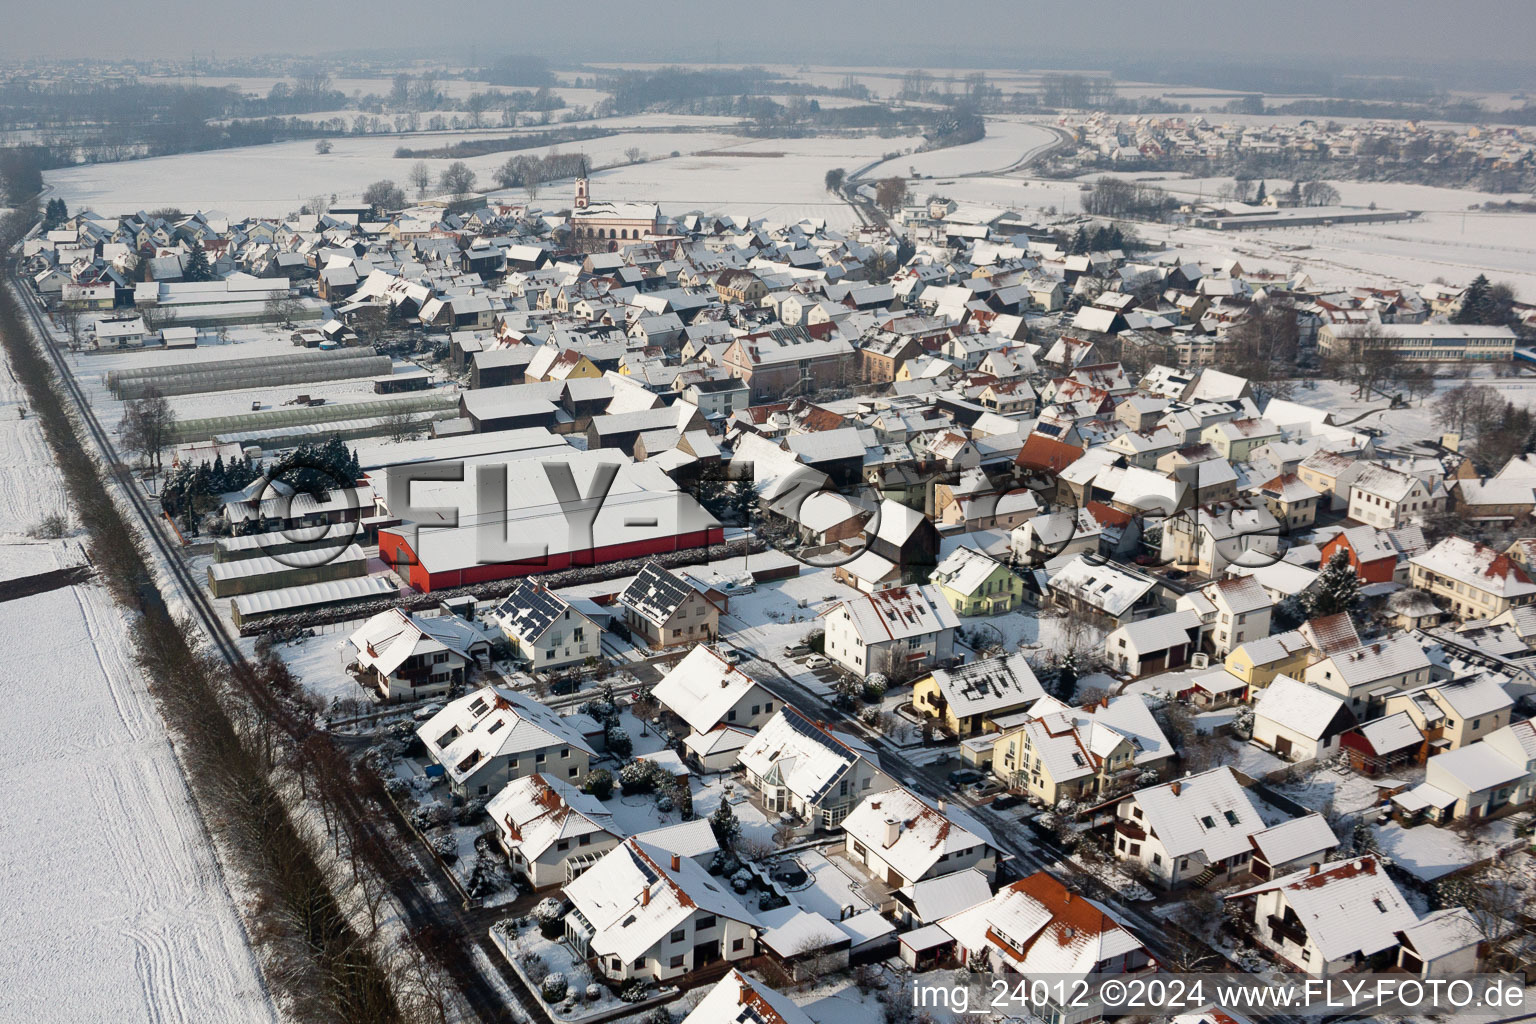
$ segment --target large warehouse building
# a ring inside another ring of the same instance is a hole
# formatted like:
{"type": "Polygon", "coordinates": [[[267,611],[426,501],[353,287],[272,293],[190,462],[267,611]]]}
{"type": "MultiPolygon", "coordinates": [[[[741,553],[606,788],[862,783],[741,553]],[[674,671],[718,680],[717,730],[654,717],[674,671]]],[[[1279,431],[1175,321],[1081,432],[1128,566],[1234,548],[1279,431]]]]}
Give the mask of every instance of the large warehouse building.
{"type": "MultiPolygon", "coordinates": [[[[613,450],[587,452],[567,447],[556,461],[547,447],[463,459],[463,480],[437,481],[415,480],[410,487],[411,508],[457,510],[458,526],[437,526],[428,512],[417,516],[415,536],[400,526],[379,531],[380,556],[407,582],[423,592],[722,544],[724,531],[715,519],[656,466],[636,462],[613,450]],[[477,500],[477,470],[505,471],[505,512],[483,513],[485,503],[477,500]],[[570,483],[581,499],[559,498],[556,480],[546,467],[555,462],[570,469],[570,483]],[[606,494],[600,497],[600,474],[614,473],[606,494]]],[[[400,509],[389,509],[390,475],[407,467],[391,467],[369,474],[382,514],[407,519],[400,509]]]]}
{"type": "Polygon", "coordinates": [[[1413,324],[1392,323],[1388,324],[1349,325],[1325,324],[1318,333],[1318,348],[1326,355],[1360,339],[1372,346],[1385,347],[1401,360],[1424,362],[1472,360],[1492,360],[1507,361],[1513,359],[1517,337],[1508,326],[1433,323],[1413,324]]]}

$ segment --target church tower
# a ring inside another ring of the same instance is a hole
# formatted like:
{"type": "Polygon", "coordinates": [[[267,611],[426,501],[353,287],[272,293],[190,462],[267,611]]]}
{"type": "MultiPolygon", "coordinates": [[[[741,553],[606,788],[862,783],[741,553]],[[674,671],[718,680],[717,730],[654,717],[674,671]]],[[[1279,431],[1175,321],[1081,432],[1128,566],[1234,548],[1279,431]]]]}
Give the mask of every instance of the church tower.
{"type": "Polygon", "coordinates": [[[575,188],[574,209],[579,210],[587,209],[589,204],[589,184],[588,179],[584,174],[575,180],[575,188]]]}

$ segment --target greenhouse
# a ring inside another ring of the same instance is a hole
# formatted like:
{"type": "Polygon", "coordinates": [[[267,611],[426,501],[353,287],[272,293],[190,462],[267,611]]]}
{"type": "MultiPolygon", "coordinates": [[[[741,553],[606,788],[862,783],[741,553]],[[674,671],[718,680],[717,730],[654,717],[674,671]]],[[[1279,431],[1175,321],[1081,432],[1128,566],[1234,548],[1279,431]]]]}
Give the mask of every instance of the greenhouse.
{"type": "Polygon", "coordinates": [[[151,372],[125,371],[134,375],[108,374],[107,384],[124,401],[142,398],[151,388],[167,396],[234,390],[256,389],[283,385],[390,375],[394,362],[387,356],[374,354],[372,348],[345,350],[337,352],[296,354],[292,357],[221,361],[153,368],[151,372]],[[320,357],[304,359],[304,355],[320,357]]]}
{"type": "Polygon", "coordinates": [[[265,618],[287,615],[318,608],[333,609],[372,602],[396,596],[399,591],[398,585],[387,576],[364,576],[360,577],[283,588],[238,596],[231,600],[233,620],[238,628],[265,618]]]}
{"type": "Polygon", "coordinates": [[[335,424],[348,420],[389,417],[403,413],[421,416],[445,410],[457,414],[458,393],[449,391],[375,398],[366,401],[254,411],[177,422],[174,443],[238,434],[253,434],[279,427],[289,428],[314,424],[335,424]]]}

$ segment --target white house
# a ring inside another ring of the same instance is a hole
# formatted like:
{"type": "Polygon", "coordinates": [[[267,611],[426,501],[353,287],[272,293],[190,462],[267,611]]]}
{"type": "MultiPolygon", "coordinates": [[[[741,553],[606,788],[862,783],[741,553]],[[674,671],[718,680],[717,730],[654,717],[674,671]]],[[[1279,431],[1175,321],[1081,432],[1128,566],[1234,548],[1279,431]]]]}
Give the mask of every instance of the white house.
{"type": "Polygon", "coordinates": [[[1532,784],[1528,759],[1513,759],[1506,754],[1507,743],[1492,744],[1484,740],[1430,757],[1425,764],[1425,784],[1453,797],[1451,816],[1455,819],[1477,820],[1498,815],[1517,807],[1519,798],[1531,792],[1532,784]]]}
{"type": "Polygon", "coordinates": [[[1254,849],[1251,870],[1256,877],[1262,879],[1276,878],[1326,861],[1328,853],[1339,845],[1339,840],[1321,813],[1316,812],[1285,821],[1250,836],[1250,841],[1254,849]]]}
{"type": "Polygon", "coordinates": [[[1105,651],[1112,668],[1122,674],[1134,677],[1177,669],[1186,664],[1200,630],[1200,616],[1192,610],[1180,610],[1124,624],[1109,633],[1105,641],[1105,651]]]}
{"type": "Polygon", "coordinates": [[[728,662],[711,647],[701,645],[694,648],[655,685],[652,694],[660,703],[686,722],[693,734],[709,733],[721,725],[756,730],[767,722],[779,708],[780,702],[756,680],[728,662]]]}
{"type": "Polygon", "coordinates": [[[1024,985],[1023,992],[1042,1000],[1027,1007],[1034,1016],[1060,1024],[1071,1024],[1100,1017],[1104,1009],[1091,1003],[1082,1006],[1063,996],[1074,989],[1074,981],[1096,975],[1138,974],[1156,969],[1150,954],[1140,940],[1094,901],[1073,892],[1054,876],[1041,870],[998,891],[992,899],[939,921],[937,926],[954,942],[956,957],[962,964],[982,960],[988,969],[1003,976],[1011,992],[1018,981],[1041,980],[1042,986],[1024,985]]]}
{"type": "Polygon", "coordinates": [[[1348,517],[1358,522],[1384,529],[1394,529],[1428,517],[1446,502],[1443,488],[1433,488],[1418,477],[1379,465],[1367,465],[1358,472],[1350,485],[1348,517]]]}
{"type": "Polygon", "coordinates": [[[616,981],[641,978],[667,982],[713,962],[744,960],[756,953],[755,934],[761,923],[720,880],[714,878],[693,859],[646,843],[638,837],[625,840],[564,888],[572,907],[565,920],[566,941],[592,960],[603,976],[616,981]]]}
{"type": "Polygon", "coordinates": [[[832,829],[839,825],[858,802],[869,795],[889,789],[895,784],[883,771],[873,750],[861,740],[814,722],[796,708],[785,705],[741,751],[739,758],[749,784],[757,791],[769,813],[793,813],[819,828],[832,829]]]}
{"type": "Polygon", "coordinates": [[[1267,827],[1244,787],[1240,785],[1231,768],[1223,766],[1196,775],[1139,790],[1121,799],[1116,805],[1113,852],[1116,859],[1138,864],[1156,880],[1169,887],[1189,883],[1200,886],[1227,881],[1249,869],[1253,851],[1250,837],[1267,827]]]}
{"type": "Polygon", "coordinates": [[[492,619],[512,643],[518,654],[536,670],[559,668],[601,656],[601,627],[569,602],[534,580],[526,578],[519,581],[492,613],[492,619]]]}
{"type": "Polygon", "coordinates": [[[495,826],[497,838],[514,871],[536,889],[562,885],[596,862],[597,857],[616,846],[621,838],[614,832],[611,813],[594,797],[561,780],[536,773],[510,782],[486,804],[486,811],[495,826]]]}
{"type": "Polygon", "coordinates": [[[1255,705],[1252,743],[1272,751],[1281,758],[1293,761],[1310,760],[1336,748],[1342,734],[1355,726],[1356,718],[1343,699],[1334,694],[1281,674],[1262,693],[1255,705]]]}
{"type": "Polygon", "coordinates": [[[848,670],[861,675],[883,673],[898,681],[908,680],[954,660],[954,634],[960,619],[935,586],[911,585],[878,591],[847,600],[824,612],[825,656],[848,670]]]}
{"type": "Polygon", "coordinates": [[[1420,923],[1418,917],[1375,858],[1368,856],[1323,867],[1316,866],[1227,895],[1226,899],[1254,899],[1253,919],[1258,940],[1298,970],[1317,976],[1388,966],[1396,962],[1400,933],[1420,923]]]}
{"type": "Polygon", "coordinates": [[[1344,698],[1360,720],[1378,716],[1384,710],[1386,698],[1400,691],[1419,686],[1430,681],[1431,663],[1422,646],[1411,636],[1404,634],[1339,652],[1309,665],[1305,672],[1305,681],[1344,698]]]}
{"type": "Polygon", "coordinates": [[[451,701],[416,730],[431,758],[443,767],[453,792],[464,797],[489,796],[512,780],[536,773],[571,783],[584,777],[595,748],[585,729],[595,729],[597,724],[584,716],[564,717],[536,700],[505,686],[488,686],[451,701]]]}
{"type": "Polygon", "coordinates": [[[990,832],[963,811],[951,809],[942,802],[934,805],[899,786],[867,797],[842,821],[847,858],[865,869],[871,876],[895,889],[959,871],[979,869],[990,877],[996,868],[996,850],[990,832]]]}
{"type": "Polygon", "coordinates": [[[374,615],[348,637],[364,676],[385,701],[414,700],[439,696],[464,683],[473,667],[490,654],[490,642],[475,627],[454,615],[419,618],[397,608],[374,615]]]}

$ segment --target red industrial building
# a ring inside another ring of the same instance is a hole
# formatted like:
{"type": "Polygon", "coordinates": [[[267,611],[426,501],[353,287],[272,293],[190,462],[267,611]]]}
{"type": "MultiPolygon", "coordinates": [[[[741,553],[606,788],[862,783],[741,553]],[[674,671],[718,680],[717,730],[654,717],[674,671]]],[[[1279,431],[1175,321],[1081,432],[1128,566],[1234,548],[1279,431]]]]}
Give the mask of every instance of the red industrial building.
{"type": "Polygon", "coordinates": [[[413,490],[412,503],[421,508],[446,507],[459,509],[459,527],[441,527],[422,522],[412,543],[409,531],[396,525],[379,531],[379,555],[404,580],[424,592],[699,548],[724,542],[724,528],[688,494],[683,492],[659,469],[613,452],[571,452],[558,460],[571,468],[581,495],[593,495],[592,472],[597,463],[617,462],[619,471],[601,500],[559,501],[538,459],[497,459],[507,470],[505,514],[484,526],[496,535],[487,547],[470,481],[418,482],[413,490]],[[497,543],[537,549],[540,553],[505,559],[494,557],[497,543]]]}

